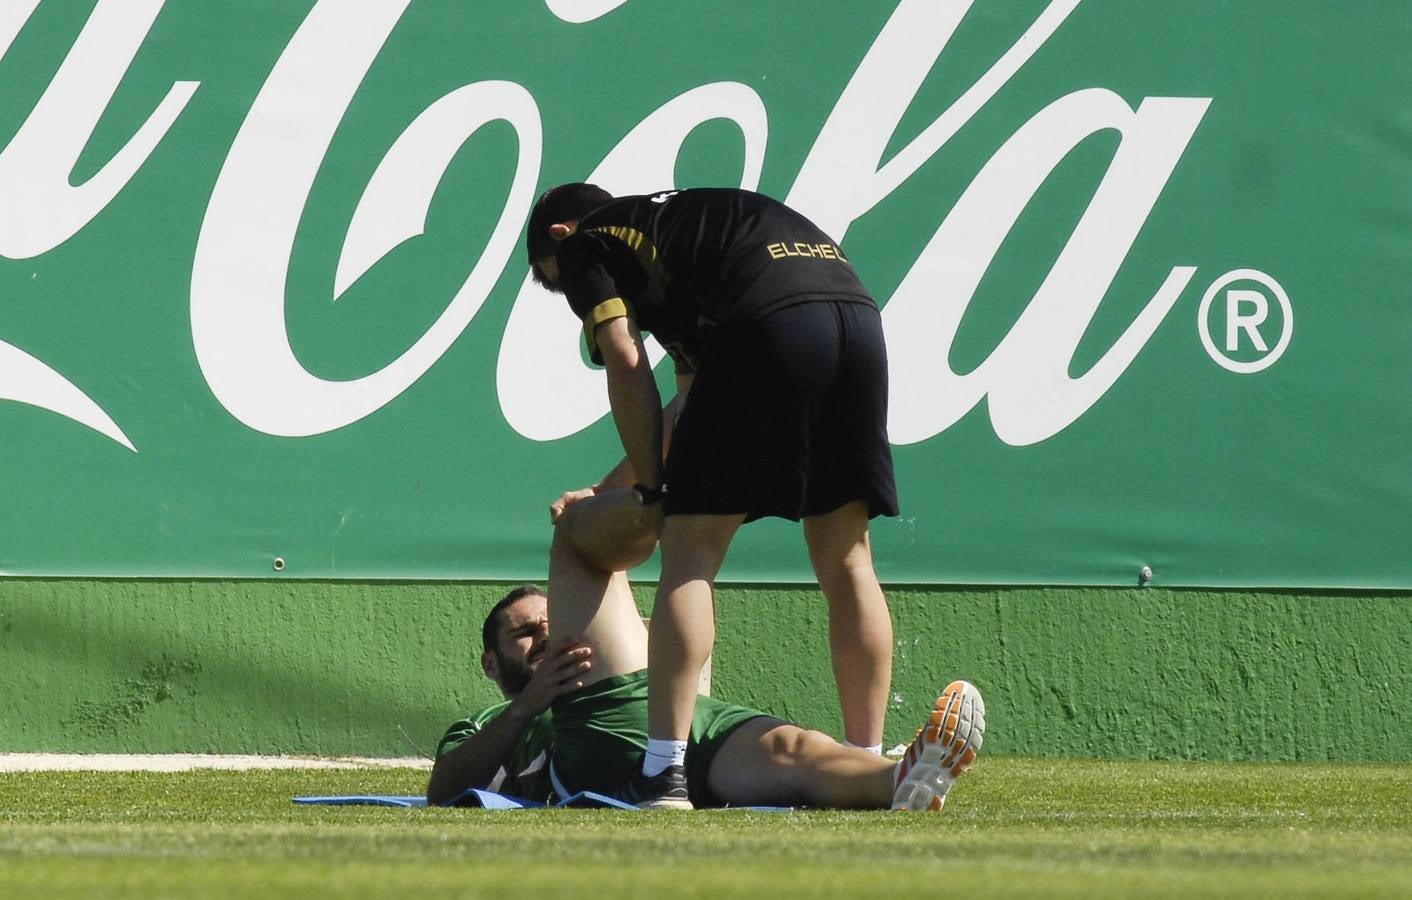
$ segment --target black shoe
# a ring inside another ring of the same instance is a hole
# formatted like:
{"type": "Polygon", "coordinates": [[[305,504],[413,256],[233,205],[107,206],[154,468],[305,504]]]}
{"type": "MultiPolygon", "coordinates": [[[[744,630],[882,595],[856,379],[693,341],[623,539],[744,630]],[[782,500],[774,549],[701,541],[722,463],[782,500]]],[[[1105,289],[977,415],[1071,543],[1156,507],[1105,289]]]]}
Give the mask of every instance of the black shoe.
{"type": "Polygon", "coordinates": [[[680,765],[672,765],[656,775],[648,776],[639,771],[635,773],[612,794],[613,798],[644,809],[673,809],[690,810],[694,808],[689,798],[685,768],[680,765]]]}

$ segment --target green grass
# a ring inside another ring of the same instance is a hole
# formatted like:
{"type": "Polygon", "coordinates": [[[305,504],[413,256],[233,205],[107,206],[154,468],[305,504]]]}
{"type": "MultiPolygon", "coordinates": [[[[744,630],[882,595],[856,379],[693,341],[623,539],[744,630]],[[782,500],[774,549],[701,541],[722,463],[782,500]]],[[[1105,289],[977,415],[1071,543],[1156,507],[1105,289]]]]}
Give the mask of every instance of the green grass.
{"type": "Polygon", "coordinates": [[[403,770],[153,774],[39,773],[0,775],[0,897],[324,897],[553,896],[659,897],[740,895],[965,896],[1412,896],[1412,766],[1207,764],[986,758],[957,787],[942,815],[815,812],[795,813],[415,810],[362,807],[296,807],[288,799],[296,794],[419,793],[424,775],[403,770]]]}

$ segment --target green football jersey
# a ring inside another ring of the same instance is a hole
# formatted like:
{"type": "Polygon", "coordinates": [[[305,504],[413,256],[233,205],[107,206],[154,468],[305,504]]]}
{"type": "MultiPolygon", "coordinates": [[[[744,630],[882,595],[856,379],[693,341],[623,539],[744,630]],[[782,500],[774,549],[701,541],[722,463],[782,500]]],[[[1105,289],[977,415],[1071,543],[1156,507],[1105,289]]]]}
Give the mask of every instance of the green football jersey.
{"type": "MultiPolygon", "coordinates": [[[[554,731],[550,712],[546,710],[528,724],[489,784],[477,786],[490,791],[537,802],[548,802],[554,797],[549,771],[549,761],[553,743],[554,731]]],[[[451,725],[439,744],[436,753],[438,759],[481,730],[509,706],[509,700],[488,707],[451,725]]]]}

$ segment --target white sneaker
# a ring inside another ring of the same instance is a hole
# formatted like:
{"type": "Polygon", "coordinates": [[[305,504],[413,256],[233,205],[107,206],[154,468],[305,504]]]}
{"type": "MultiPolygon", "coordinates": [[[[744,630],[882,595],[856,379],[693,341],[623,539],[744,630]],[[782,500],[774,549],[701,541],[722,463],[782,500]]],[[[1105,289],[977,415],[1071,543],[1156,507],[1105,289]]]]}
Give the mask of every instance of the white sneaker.
{"type": "Polygon", "coordinates": [[[937,700],[925,726],[920,730],[895,768],[892,810],[940,811],[953,781],[970,766],[981,747],[985,726],[984,703],[978,690],[968,682],[957,680],[948,685],[937,700]]]}

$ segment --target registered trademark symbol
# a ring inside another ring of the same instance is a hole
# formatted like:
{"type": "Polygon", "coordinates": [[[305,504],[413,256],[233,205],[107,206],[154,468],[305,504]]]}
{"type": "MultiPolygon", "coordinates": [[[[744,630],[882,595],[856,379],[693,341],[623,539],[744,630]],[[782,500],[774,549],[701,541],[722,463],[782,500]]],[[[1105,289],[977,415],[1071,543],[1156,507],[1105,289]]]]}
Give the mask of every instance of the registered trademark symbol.
{"type": "Polygon", "coordinates": [[[1239,374],[1252,374],[1263,370],[1274,364],[1287,349],[1293,332],[1293,312],[1287,293],[1273,277],[1254,269],[1237,269],[1220,276],[1205,292],[1199,308],[1197,325],[1202,344],[1211,359],[1223,368],[1239,374]],[[1213,336],[1213,332],[1222,338],[1219,344],[1213,336]]]}

